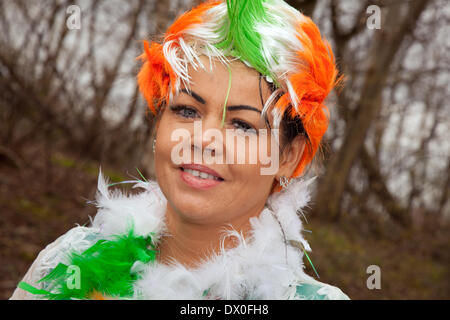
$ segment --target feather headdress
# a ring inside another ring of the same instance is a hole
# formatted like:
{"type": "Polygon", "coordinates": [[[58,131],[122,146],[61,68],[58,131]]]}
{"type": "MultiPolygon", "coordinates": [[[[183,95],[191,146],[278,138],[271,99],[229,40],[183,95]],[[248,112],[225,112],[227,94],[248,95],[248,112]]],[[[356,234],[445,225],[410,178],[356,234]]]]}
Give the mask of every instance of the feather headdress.
{"type": "Polygon", "coordinates": [[[188,87],[190,79],[187,67],[206,68],[199,58],[202,55],[228,63],[230,57],[237,58],[262,74],[268,82],[273,82],[276,89],[265,103],[261,116],[266,116],[269,111],[273,115],[273,128],[279,128],[285,112],[289,112],[291,118],[300,117],[310,142],[293,174],[293,178],[299,176],[311,161],[318,149],[322,138],[328,126],[328,110],[324,103],[325,98],[337,83],[337,71],[331,47],[322,37],[314,22],[281,0],[228,0],[224,1],[207,1],[180,16],[168,29],[162,44],[144,42],[144,53],[139,57],[144,63],[138,75],[139,88],[146,100],[151,111],[156,114],[163,103],[168,104],[172,96],[179,91],[182,83],[188,87]]]}

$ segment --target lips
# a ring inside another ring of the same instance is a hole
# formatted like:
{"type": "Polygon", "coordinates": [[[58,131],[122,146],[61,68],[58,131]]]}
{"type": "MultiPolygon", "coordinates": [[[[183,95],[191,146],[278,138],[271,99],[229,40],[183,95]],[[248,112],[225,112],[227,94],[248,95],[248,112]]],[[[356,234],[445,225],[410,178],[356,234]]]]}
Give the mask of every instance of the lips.
{"type": "Polygon", "coordinates": [[[183,171],[186,170],[186,169],[198,171],[212,176],[218,179],[219,180],[224,180],[217,172],[212,169],[202,165],[198,164],[184,164],[180,167],[183,171]]]}
{"type": "Polygon", "coordinates": [[[183,181],[188,185],[196,189],[208,189],[221,184],[224,180],[217,172],[212,169],[202,165],[196,164],[185,164],[180,167],[180,176],[183,181]]]}

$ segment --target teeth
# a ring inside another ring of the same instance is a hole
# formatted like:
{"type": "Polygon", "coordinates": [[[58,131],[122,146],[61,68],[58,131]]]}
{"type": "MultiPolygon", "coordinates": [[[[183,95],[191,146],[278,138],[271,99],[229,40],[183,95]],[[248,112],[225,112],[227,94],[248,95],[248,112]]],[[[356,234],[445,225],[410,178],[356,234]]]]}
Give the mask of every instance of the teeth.
{"type": "Polygon", "coordinates": [[[200,172],[195,170],[189,170],[192,172],[189,172],[193,175],[198,177],[200,174],[200,172]]]}
{"type": "Polygon", "coordinates": [[[208,179],[219,180],[219,178],[201,171],[190,169],[185,168],[184,171],[189,173],[194,176],[199,177],[203,179],[208,179]]]}

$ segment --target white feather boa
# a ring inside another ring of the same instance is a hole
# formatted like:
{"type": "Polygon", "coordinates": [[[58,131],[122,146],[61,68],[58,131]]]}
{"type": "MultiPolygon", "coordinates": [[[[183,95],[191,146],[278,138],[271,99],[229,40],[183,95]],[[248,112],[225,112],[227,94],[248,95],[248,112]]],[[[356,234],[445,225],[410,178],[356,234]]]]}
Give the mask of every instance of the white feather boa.
{"type": "MultiPolygon", "coordinates": [[[[311,181],[295,180],[286,189],[270,196],[264,209],[258,217],[251,218],[251,238],[245,238],[235,230],[227,230],[224,237],[236,237],[238,245],[232,249],[222,249],[220,254],[212,256],[197,269],[188,269],[179,264],[168,265],[160,264],[136,265],[132,268],[141,273],[142,278],[135,283],[135,298],[154,299],[201,299],[206,292],[209,299],[290,299],[295,293],[296,284],[308,276],[303,271],[303,252],[287,243],[291,240],[302,243],[306,250],[311,250],[307,242],[301,234],[302,226],[298,210],[306,206],[310,198],[308,187],[311,181]]],[[[125,233],[132,222],[137,235],[147,235],[152,232],[157,241],[165,230],[164,216],[166,207],[166,200],[156,182],[139,182],[133,187],[142,187],[145,191],[133,196],[127,196],[116,190],[110,193],[101,173],[98,182],[98,193],[96,202],[99,209],[92,223],[93,228],[99,230],[103,237],[125,233]]]]}
{"type": "MultiPolygon", "coordinates": [[[[134,284],[134,299],[311,299],[349,299],[339,288],[317,281],[303,272],[303,251],[291,245],[292,241],[299,243],[307,250],[311,250],[307,242],[302,235],[301,209],[305,207],[310,199],[308,188],[313,179],[306,181],[297,179],[282,191],[270,196],[265,207],[259,216],[250,219],[251,227],[250,237],[245,238],[235,230],[227,230],[223,237],[234,237],[239,245],[231,249],[222,249],[219,254],[211,256],[196,269],[188,269],[179,264],[168,265],[157,263],[134,263],[132,270],[138,272],[141,277],[134,284]],[[315,289],[312,294],[297,290],[297,286],[306,284],[312,285],[315,289]]],[[[108,239],[115,235],[124,234],[133,226],[136,235],[145,236],[152,232],[156,245],[165,231],[165,213],[167,201],[156,182],[135,181],[134,187],[143,187],[144,191],[134,195],[127,195],[118,190],[108,191],[108,185],[100,172],[96,202],[98,211],[90,227],[79,226],[72,229],[42,251],[25,278],[43,288],[37,280],[46,275],[60,262],[67,263],[68,253],[75,252],[81,253],[100,239],[108,239]]],[[[36,298],[28,295],[30,299],[36,298]]]]}

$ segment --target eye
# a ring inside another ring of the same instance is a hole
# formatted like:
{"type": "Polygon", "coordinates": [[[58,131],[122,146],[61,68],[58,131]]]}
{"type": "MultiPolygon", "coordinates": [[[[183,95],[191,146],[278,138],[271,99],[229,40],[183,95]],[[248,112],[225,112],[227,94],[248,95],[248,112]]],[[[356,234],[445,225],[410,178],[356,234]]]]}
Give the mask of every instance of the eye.
{"type": "Polygon", "coordinates": [[[170,109],[176,114],[184,118],[195,118],[199,116],[197,110],[192,107],[191,107],[184,105],[174,105],[176,106],[171,106],[170,109]]]}
{"type": "Polygon", "coordinates": [[[236,129],[241,130],[247,133],[256,133],[256,129],[254,129],[254,127],[246,122],[238,119],[233,119],[232,121],[233,125],[236,129]]]}

